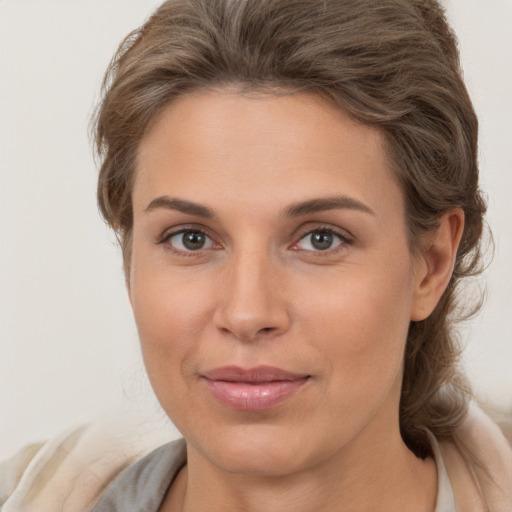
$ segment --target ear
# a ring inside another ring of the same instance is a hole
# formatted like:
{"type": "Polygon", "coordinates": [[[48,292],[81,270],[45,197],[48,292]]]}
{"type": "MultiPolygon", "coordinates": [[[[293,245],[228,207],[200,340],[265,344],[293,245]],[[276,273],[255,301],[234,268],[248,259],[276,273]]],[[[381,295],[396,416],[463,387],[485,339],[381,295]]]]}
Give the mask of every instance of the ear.
{"type": "Polygon", "coordinates": [[[427,237],[427,243],[418,258],[415,275],[415,291],[411,311],[411,321],[419,321],[426,319],[432,312],[439,301],[449,282],[453,272],[457,252],[464,228],[464,212],[459,208],[445,213],[441,218],[437,229],[427,237]]]}
{"type": "Polygon", "coordinates": [[[128,266],[127,268],[126,264],[124,269],[125,277],[125,282],[127,293],[129,299],[130,305],[133,310],[132,290],[131,285],[132,280],[131,271],[131,262],[128,266]]]}
{"type": "Polygon", "coordinates": [[[130,277],[128,276],[125,277],[125,282],[127,293],[131,307],[133,308],[132,296],[131,292],[131,288],[130,277]]]}
{"type": "Polygon", "coordinates": [[[125,280],[125,284],[127,292],[131,307],[133,308],[132,294],[131,291],[132,272],[133,246],[133,230],[131,230],[125,237],[121,244],[122,250],[123,264],[123,268],[125,280]]]}

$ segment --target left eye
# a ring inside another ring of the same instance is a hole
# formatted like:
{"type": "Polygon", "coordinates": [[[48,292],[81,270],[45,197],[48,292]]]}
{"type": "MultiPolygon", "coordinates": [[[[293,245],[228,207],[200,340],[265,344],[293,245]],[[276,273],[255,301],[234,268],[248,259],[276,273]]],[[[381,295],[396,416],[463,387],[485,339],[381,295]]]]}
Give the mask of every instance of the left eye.
{"type": "Polygon", "coordinates": [[[187,230],[171,235],[166,241],[176,250],[185,252],[196,251],[213,247],[214,243],[212,239],[202,231],[194,230],[187,230]]]}
{"type": "Polygon", "coordinates": [[[317,251],[326,251],[340,246],[344,241],[342,237],[330,230],[321,229],[312,231],[303,236],[298,243],[297,247],[302,250],[317,251]]]}

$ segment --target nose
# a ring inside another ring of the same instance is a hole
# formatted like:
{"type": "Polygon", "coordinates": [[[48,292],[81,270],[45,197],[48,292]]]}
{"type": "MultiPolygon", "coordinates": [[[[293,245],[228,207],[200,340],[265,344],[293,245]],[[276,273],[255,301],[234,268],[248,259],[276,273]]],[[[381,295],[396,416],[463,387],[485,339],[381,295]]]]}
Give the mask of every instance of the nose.
{"type": "Polygon", "coordinates": [[[241,341],[252,341],[271,338],[283,333],[290,327],[290,314],[286,299],[285,284],[277,263],[271,261],[271,257],[252,252],[234,256],[223,273],[222,289],[219,294],[220,298],[214,316],[214,323],[224,334],[228,334],[241,341]]]}

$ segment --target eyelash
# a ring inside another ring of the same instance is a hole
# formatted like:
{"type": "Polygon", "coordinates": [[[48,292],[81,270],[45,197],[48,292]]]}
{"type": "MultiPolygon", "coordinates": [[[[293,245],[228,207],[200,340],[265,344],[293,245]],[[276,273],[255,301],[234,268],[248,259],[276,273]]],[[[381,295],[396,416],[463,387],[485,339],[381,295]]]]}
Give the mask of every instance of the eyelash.
{"type": "MultiPolygon", "coordinates": [[[[306,230],[300,234],[298,240],[289,247],[290,250],[299,251],[316,255],[323,256],[331,255],[341,250],[347,245],[352,245],[354,240],[344,231],[338,230],[331,227],[325,226],[320,226],[313,229],[306,230]],[[332,248],[328,248],[324,250],[314,250],[295,248],[299,243],[307,237],[315,233],[321,233],[330,235],[339,239],[339,243],[332,248]]],[[[215,250],[222,248],[206,231],[203,227],[184,227],[174,231],[164,233],[157,242],[157,245],[164,245],[166,249],[179,256],[190,257],[196,256],[204,250],[212,249],[215,250]],[[218,247],[200,248],[196,250],[186,250],[178,249],[168,242],[174,237],[185,233],[195,233],[203,235],[218,247]]]]}
{"type": "Polygon", "coordinates": [[[320,226],[308,230],[300,234],[298,241],[293,244],[290,248],[291,250],[300,251],[317,256],[330,256],[345,248],[347,244],[350,245],[355,241],[344,231],[338,230],[328,226],[320,226]],[[297,245],[307,237],[312,235],[316,233],[328,234],[339,239],[339,243],[333,247],[330,247],[324,250],[319,249],[315,250],[295,248],[297,245]]]}
{"type": "MultiPolygon", "coordinates": [[[[157,245],[161,245],[165,246],[165,249],[179,256],[190,257],[196,256],[204,250],[206,250],[202,248],[195,250],[184,250],[175,248],[170,242],[172,238],[181,234],[190,233],[196,233],[204,236],[220,248],[220,244],[217,244],[204,228],[190,226],[192,227],[184,227],[175,231],[167,232],[164,233],[157,242],[157,245]]],[[[218,248],[213,248],[214,251],[218,248]]]]}

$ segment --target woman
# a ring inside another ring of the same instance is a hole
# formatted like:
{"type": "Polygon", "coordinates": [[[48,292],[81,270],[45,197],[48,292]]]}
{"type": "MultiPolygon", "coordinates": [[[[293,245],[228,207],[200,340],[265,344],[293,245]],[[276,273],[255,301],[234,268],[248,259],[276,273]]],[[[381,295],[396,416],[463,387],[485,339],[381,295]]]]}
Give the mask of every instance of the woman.
{"type": "Polygon", "coordinates": [[[178,0],[165,2],[140,30],[125,39],[106,76],[104,96],[96,116],[96,139],[102,162],[98,190],[100,210],[119,237],[123,250],[126,279],[148,374],[158,400],[186,440],[161,447],[117,476],[102,479],[92,511],[289,510],[509,510],[511,506],[511,449],[491,421],[469,406],[469,390],[456,368],[457,348],[451,332],[458,284],[480,268],[479,244],[485,207],[478,190],[477,121],[459,71],[455,41],[436,1],[286,1],[178,0]]]}

